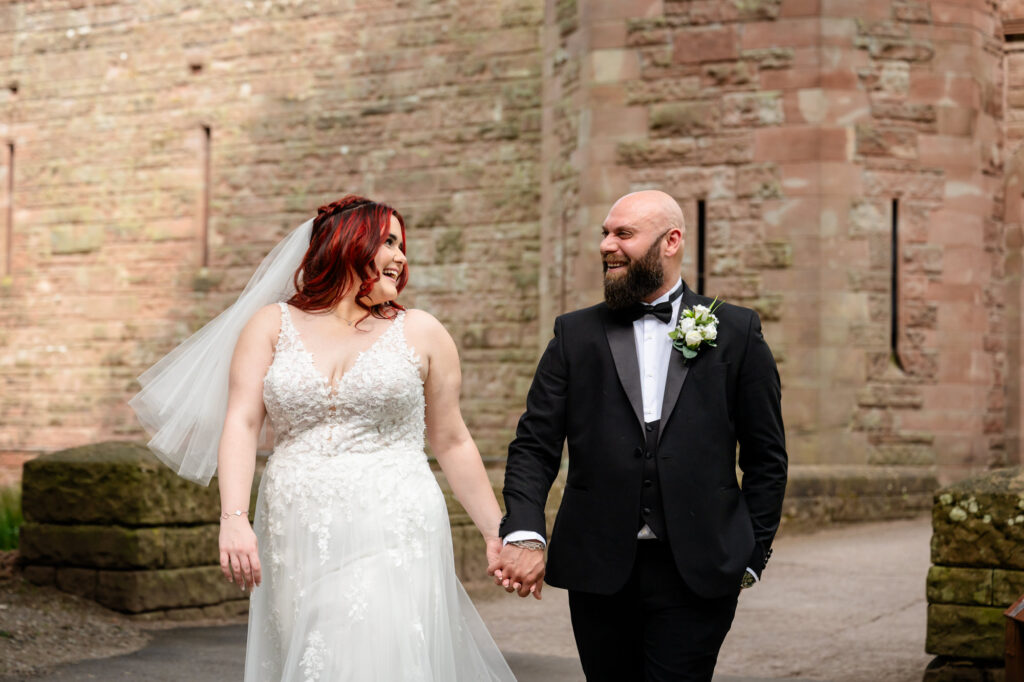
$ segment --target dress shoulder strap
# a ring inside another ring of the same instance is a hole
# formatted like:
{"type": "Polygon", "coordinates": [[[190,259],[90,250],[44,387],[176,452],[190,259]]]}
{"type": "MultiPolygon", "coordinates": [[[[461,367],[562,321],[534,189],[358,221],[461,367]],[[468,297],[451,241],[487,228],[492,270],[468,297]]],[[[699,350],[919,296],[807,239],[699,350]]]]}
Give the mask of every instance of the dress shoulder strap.
{"type": "Polygon", "coordinates": [[[281,324],[278,339],[275,347],[275,351],[295,349],[298,339],[297,331],[292,321],[289,307],[287,303],[282,301],[278,304],[281,311],[281,324]]]}
{"type": "Polygon", "coordinates": [[[396,336],[399,351],[403,355],[416,367],[417,375],[419,375],[421,360],[419,356],[409,343],[405,333],[404,324],[406,313],[404,310],[399,310],[392,323],[393,327],[386,332],[391,334],[392,328],[396,336]]]}

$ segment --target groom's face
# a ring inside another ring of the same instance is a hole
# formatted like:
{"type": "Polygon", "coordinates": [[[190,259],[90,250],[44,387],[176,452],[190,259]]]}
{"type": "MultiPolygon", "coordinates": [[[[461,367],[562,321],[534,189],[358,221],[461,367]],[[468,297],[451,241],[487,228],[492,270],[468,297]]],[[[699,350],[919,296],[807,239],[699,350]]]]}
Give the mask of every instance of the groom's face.
{"type": "Polygon", "coordinates": [[[662,238],[668,233],[650,214],[629,205],[621,207],[617,204],[609,213],[603,227],[603,236],[600,247],[603,261],[605,300],[611,308],[626,308],[643,300],[662,286],[665,275],[662,253],[662,238]]]}

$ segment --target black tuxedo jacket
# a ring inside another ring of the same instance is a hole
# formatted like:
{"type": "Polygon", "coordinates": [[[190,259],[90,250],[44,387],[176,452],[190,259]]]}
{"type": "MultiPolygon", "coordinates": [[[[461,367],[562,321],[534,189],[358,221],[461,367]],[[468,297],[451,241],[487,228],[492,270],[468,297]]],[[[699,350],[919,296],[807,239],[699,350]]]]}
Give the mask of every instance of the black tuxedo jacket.
{"type": "MultiPolygon", "coordinates": [[[[544,509],[549,490],[559,470],[564,441],[569,441],[567,482],[549,543],[546,582],[557,587],[608,595],[622,588],[631,573],[636,549],[645,444],[640,379],[632,324],[601,304],[557,317],[553,337],[539,363],[515,437],[509,448],[503,495],[507,512],[501,523],[501,534],[527,529],[546,536],[544,509]]],[[[787,470],[779,377],[773,356],[762,335],[758,316],[752,310],[723,303],[714,311],[719,320],[716,347],[704,347],[689,361],[673,349],[667,376],[656,457],[669,545],[681,577],[696,593],[709,598],[736,592],[746,567],[761,572],[780,520],[787,470]],[[737,445],[742,476],[742,488],[736,478],[737,445]]],[[[680,310],[712,301],[685,288],[680,310]]]]}

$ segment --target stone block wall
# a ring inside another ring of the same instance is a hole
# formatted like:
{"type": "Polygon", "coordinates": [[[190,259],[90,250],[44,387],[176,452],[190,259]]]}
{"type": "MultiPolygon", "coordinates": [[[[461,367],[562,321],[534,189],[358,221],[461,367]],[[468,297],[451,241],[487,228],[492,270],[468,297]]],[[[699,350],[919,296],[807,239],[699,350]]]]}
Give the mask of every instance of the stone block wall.
{"type": "Polygon", "coordinates": [[[933,471],[919,467],[892,467],[872,465],[849,466],[801,465],[790,467],[780,529],[789,532],[814,530],[833,523],[847,523],[871,520],[876,521],[914,517],[930,509],[938,481],[933,471]]]}
{"type": "Polygon", "coordinates": [[[935,494],[933,509],[932,565],[927,578],[928,617],[926,651],[946,659],[961,660],[980,670],[1003,658],[1006,619],[1002,613],[1024,593],[1024,558],[1019,550],[1024,544],[1024,469],[1018,467],[999,470],[962,481],[942,489],[935,494]]]}
{"type": "Polygon", "coordinates": [[[683,276],[694,286],[698,277],[697,202],[705,206],[704,292],[757,309],[783,374],[785,418],[793,462],[812,465],[938,466],[944,477],[1019,460],[1013,416],[1020,402],[1010,376],[1008,348],[1020,342],[1006,268],[1020,254],[1003,232],[1003,29],[999,6],[985,0],[914,3],[888,0],[842,3],[761,0],[739,3],[704,0],[643,0],[629,3],[548,2],[545,29],[545,136],[553,149],[544,160],[547,177],[542,253],[551,291],[565,292],[566,309],[588,304],[600,297],[599,227],[613,199],[627,191],[651,187],[666,190],[683,204],[689,226],[683,276]]]}
{"type": "Polygon", "coordinates": [[[0,4],[0,344],[0,449],[16,467],[23,455],[111,438],[138,438],[142,433],[124,402],[135,391],[134,377],[227,305],[270,246],[324,203],[352,191],[392,203],[408,218],[411,283],[402,302],[429,310],[445,323],[462,352],[467,419],[486,457],[503,457],[536,359],[540,214],[541,4],[529,0],[341,3],[313,0],[261,2],[136,2],[60,0],[44,3],[14,1],[0,4]],[[14,145],[14,181],[10,184],[9,146],[14,145]]]}
{"type": "Polygon", "coordinates": [[[241,3],[53,0],[0,4],[0,315],[0,466],[17,468],[32,453],[98,440],[142,435],[125,405],[137,374],[225,306],[269,247],[323,202],[353,190],[392,202],[409,218],[411,283],[402,301],[437,314],[458,343],[464,366],[464,415],[486,458],[501,460],[555,315],[601,300],[599,227],[613,199],[630,190],[659,186],[681,201],[690,227],[683,276],[698,282],[698,204],[704,205],[704,292],[756,309],[781,367],[791,460],[801,465],[936,467],[943,479],[1020,461],[1022,284],[1022,110],[1021,3],[984,0],[809,2],[802,0],[636,0],[621,3],[584,0],[375,0],[357,6],[308,0],[241,3]]]}
{"type": "Polygon", "coordinates": [[[143,618],[193,619],[237,615],[248,611],[248,598],[234,585],[226,582],[218,565],[219,501],[217,486],[203,487],[180,478],[138,443],[108,442],[53,453],[31,460],[24,469],[22,502],[25,522],[21,530],[20,553],[26,579],[36,584],[53,584],[59,589],[92,599],[108,608],[143,618]]]}

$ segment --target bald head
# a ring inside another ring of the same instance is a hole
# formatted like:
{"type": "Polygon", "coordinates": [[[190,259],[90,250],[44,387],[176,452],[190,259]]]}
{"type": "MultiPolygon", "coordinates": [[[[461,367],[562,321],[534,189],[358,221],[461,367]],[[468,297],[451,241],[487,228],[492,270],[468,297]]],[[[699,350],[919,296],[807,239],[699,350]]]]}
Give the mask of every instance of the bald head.
{"type": "Polygon", "coordinates": [[[658,190],[642,190],[627,194],[616,201],[609,212],[609,216],[618,211],[629,215],[655,223],[663,229],[679,229],[685,237],[685,223],[682,211],[675,199],[666,193],[658,190]]]}

